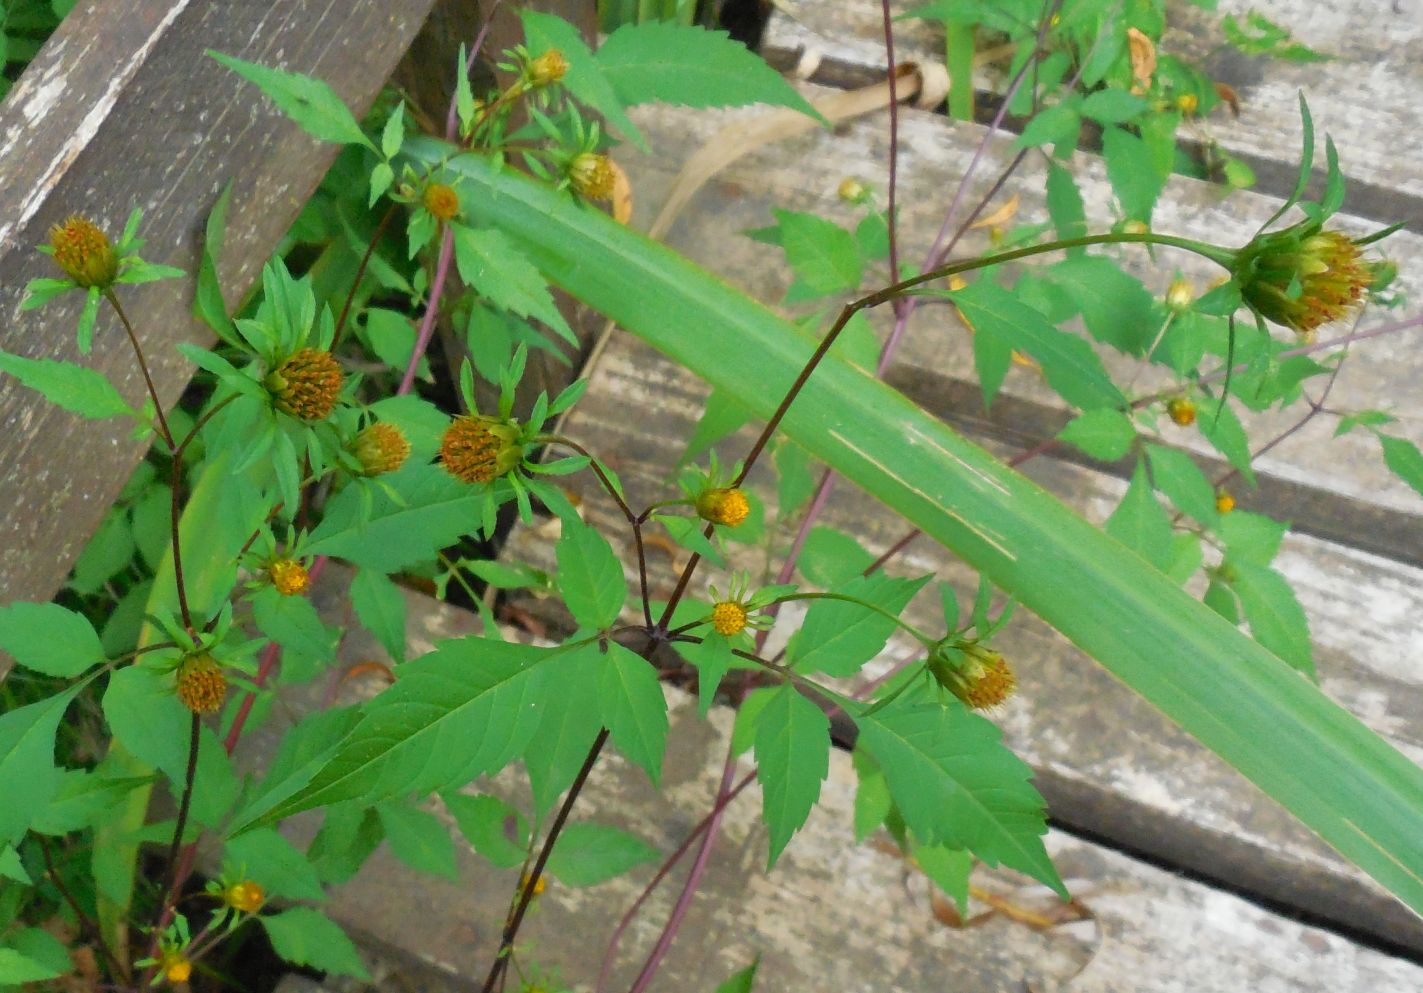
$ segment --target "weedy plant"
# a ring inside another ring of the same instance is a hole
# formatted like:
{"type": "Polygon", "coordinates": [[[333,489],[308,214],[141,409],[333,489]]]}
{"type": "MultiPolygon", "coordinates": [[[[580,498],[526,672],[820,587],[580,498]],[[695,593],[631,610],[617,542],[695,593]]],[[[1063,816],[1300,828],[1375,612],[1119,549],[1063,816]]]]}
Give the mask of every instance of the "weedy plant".
{"type": "MultiPolygon", "coordinates": [[[[1318,328],[1353,316],[1387,281],[1371,245],[1329,226],[1344,189],[1332,142],[1321,201],[1301,202],[1315,146],[1307,107],[1298,189],[1246,245],[1222,248],[1147,227],[1160,185],[1117,152],[1118,227],[1091,235],[1067,163],[1083,116],[1108,126],[1107,153],[1175,135],[1184,72],[1142,76],[1136,35],[1160,23],[1154,6],[1137,26],[1084,2],[1056,5],[1004,28],[1015,41],[1004,104],[1033,114],[1019,147],[1049,146],[1049,224],[1015,230],[980,258],[947,261],[969,222],[953,215],[919,274],[906,276],[896,248],[893,170],[885,210],[860,181],[841,189],[864,213],[854,230],[791,211],[755,235],[784,249],[799,300],[845,300],[817,339],[814,319],[793,324],[598,209],[624,181],[613,136],[646,145],[626,108],[644,102],[813,107],[747,51],[715,32],[656,21],[617,29],[594,54],[565,22],[530,11],[497,90],[474,93],[465,52],[444,136],[407,135],[408,109],[388,102],[365,131],[324,83],[213,53],[316,137],[349,145],[304,228],[338,234],[305,276],[274,259],[253,307],[229,318],[216,277],[227,199],[215,205],[197,281],[197,309],[219,338],[215,349],[181,346],[209,390],[197,411],[132,410],[94,369],[0,354],[0,369],[83,417],[131,417],[157,444],[76,572],[70,602],[0,606],[0,645],[19,663],[0,722],[0,986],[56,980],[81,961],[38,923],[59,913],[98,956],[86,974],[118,990],[193,982],[227,939],[254,919],[289,961],[361,975],[356,950],[316,905],[384,840],[414,866],[453,875],[452,838],[424,801],[436,793],[480,854],[520,874],[483,989],[547,987],[520,949],[520,929],[550,873],[566,885],[592,884],[659,855],[629,833],[571,818],[591,770],[609,743],[658,782],[669,722],[653,654],[670,647],[692,667],[703,714],[719,695],[740,707],[714,811],[671,859],[701,844],[694,872],[631,989],[646,989],[682,920],[725,805],[758,780],[773,865],[816,804],[828,764],[832,712],[855,724],[859,833],[885,826],[961,905],[975,861],[1012,867],[1067,895],[1042,843],[1046,816],[1028,767],[1005,747],[990,716],[1018,687],[1013,662],[993,646],[1016,601],[1033,610],[1256,782],[1415,909],[1423,908],[1423,774],[1315,688],[1305,615],[1271,562],[1286,526],[1243,511],[1187,458],[1153,440],[1159,418],[1201,430],[1248,482],[1253,454],[1235,406],[1324,408],[1304,383],[1334,377],[1351,335],[1317,343],[1318,328]],[[529,354],[576,340],[550,293],[550,282],[681,362],[715,387],[701,448],[727,434],[726,407],[765,422],[754,443],[730,465],[709,455],[650,507],[631,506],[613,470],[554,425],[582,396],[584,380],[521,410],[515,400],[529,354]],[[1059,439],[1103,459],[1137,453],[1138,469],[1105,534],[861,370],[884,367],[916,303],[945,299],[976,329],[974,351],[987,403],[1019,354],[1079,413],[1059,439]],[[289,728],[267,769],[240,777],[231,756],[283,687],[324,676],[340,641],[308,597],[329,558],[351,563],[353,611],[395,659],[390,687],[365,703],[310,712],[289,728]],[[798,560],[837,474],[847,476],[914,527],[904,540],[815,584],[798,560]],[[485,617],[484,631],[407,659],[400,575],[468,588],[485,617]],[[509,641],[474,587],[538,587],[561,598],[575,629],[556,645],[509,641]],[[556,573],[449,552],[464,537],[494,538],[504,511],[557,517],[556,573]],[[1222,267],[1223,282],[1201,298],[1177,282],[1160,302],[1097,245],[1190,251],[1222,267]],[[413,390],[440,318],[463,329],[469,356],[453,379],[463,408],[452,417],[413,390]],[[983,575],[967,612],[950,585],[890,571],[916,533],[944,543],[983,575]],[[583,520],[559,481],[583,473],[617,506],[634,554],[632,591],[610,540],[583,520]],[[727,540],[776,532],[790,550],[770,584],[725,571],[727,540]],[[1109,375],[1094,342],[1164,370],[1172,384],[1139,396],[1109,375]],[[517,762],[529,777],[531,809],[462,789],[517,762]],[[897,632],[918,646],[912,661],[870,680],[849,684],[897,632]],[[657,531],[691,553],[666,584],[652,574],[644,544],[657,531]],[[55,764],[55,739],[71,707],[100,746],[55,764]],[[283,818],[320,808],[325,820],[305,852],[277,832],[283,818]],[[808,605],[780,653],[765,647],[785,603],[808,605]],[[902,617],[917,596],[937,597],[939,621],[928,630],[902,617]],[[862,315],[890,304],[896,327],[881,347],[862,315]],[[201,844],[223,868],[204,890],[190,883],[201,844]],[[1015,277],[1007,262],[1067,253],[1052,269],[1015,277]],[[1072,306],[1039,310],[1043,278],[1059,280],[1072,306]],[[478,379],[499,384],[495,409],[477,409],[478,379]],[[1094,311],[1089,294],[1111,291],[1131,306],[1094,311]],[[1204,605],[1180,588],[1201,571],[1208,579],[1204,605]],[[142,846],[155,846],[153,886],[138,871],[142,846]],[[171,814],[149,815],[155,787],[171,796],[171,814]],[[776,446],[777,506],[762,499],[776,446]],[[861,286],[885,260],[892,276],[868,293],[861,286]],[[738,781],[736,758],[750,749],[757,769],[738,781]],[[1081,314],[1088,337],[1058,327],[1081,314]],[[392,297],[422,315],[413,328],[392,297]]],[[[144,365],[143,327],[122,310],[123,284],[179,275],[142,259],[136,211],[116,243],[82,215],[54,228],[48,248],[65,277],[32,283],[27,307],[82,291],[81,352],[111,310],[144,365]]],[[[1375,431],[1392,468],[1423,489],[1423,457],[1376,411],[1349,411],[1339,428],[1375,431]]],[[[597,980],[605,989],[625,917],[597,980]]],[[[749,990],[754,967],[723,986],[749,990]]]]}

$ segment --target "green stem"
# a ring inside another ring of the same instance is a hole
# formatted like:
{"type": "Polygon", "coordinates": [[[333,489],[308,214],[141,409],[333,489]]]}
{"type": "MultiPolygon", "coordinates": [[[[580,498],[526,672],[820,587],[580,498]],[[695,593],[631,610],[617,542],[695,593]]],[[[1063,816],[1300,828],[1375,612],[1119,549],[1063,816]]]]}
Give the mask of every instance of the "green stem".
{"type": "Polygon", "coordinates": [[[782,603],[800,600],[833,600],[854,604],[876,613],[892,621],[927,648],[932,648],[939,643],[939,639],[932,638],[891,612],[873,603],[848,595],[831,592],[797,592],[778,597],[771,603],[782,603]]]}

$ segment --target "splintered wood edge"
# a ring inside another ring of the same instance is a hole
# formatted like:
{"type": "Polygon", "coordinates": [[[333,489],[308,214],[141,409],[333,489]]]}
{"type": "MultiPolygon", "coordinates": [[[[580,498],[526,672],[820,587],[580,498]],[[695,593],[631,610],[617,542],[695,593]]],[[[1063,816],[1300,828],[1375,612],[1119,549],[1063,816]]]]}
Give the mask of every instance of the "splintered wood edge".
{"type": "MultiPolygon", "coordinates": [[[[1423,969],[1057,830],[1045,839],[1077,902],[1065,906],[1041,887],[1013,873],[979,867],[972,882],[1018,918],[995,914],[969,928],[951,928],[926,879],[879,838],[855,846],[850,826],[855,777],[847,754],[835,750],[818,807],[773,871],[765,874],[766,842],[755,785],[730,806],[704,882],[658,980],[665,989],[708,989],[759,957],[758,989],[877,989],[891,993],[934,993],[946,989],[1029,989],[1106,993],[1129,989],[1187,993],[1291,993],[1348,989],[1404,990],[1423,984],[1423,969]]],[[[445,971],[451,988],[483,978],[518,870],[498,871],[472,853],[438,803],[434,808],[454,836],[459,869],[457,882],[414,873],[383,847],[351,882],[337,888],[326,909],[346,927],[381,946],[378,980],[438,989],[431,967],[445,971]],[[404,967],[387,956],[392,948],[418,960],[404,967]]],[[[687,694],[668,688],[671,730],[661,793],[614,750],[596,768],[574,818],[621,826],[668,854],[708,809],[724,760],[733,714],[719,706],[702,722],[687,694]]],[[[554,879],[538,902],[521,939],[520,966],[577,988],[590,988],[613,925],[652,876],[655,862],[592,889],[570,889],[554,879]]],[[[672,907],[679,873],[658,890],[627,935],[613,975],[613,989],[626,988],[672,907]]],[[[411,657],[444,638],[473,631],[472,616],[418,594],[407,595],[411,657]]],[[[500,796],[527,808],[528,790],[520,772],[510,771],[465,789],[500,796]]],[[[385,657],[372,639],[357,630],[342,649],[344,663],[385,657]]],[[[338,572],[318,598],[340,614],[344,585],[338,572]]],[[[289,836],[304,843],[317,823],[308,815],[287,825],[289,836]]],[[[341,703],[370,696],[378,687],[350,684],[341,703]]],[[[248,741],[270,755],[275,727],[248,741]]],[[[294,694],[297,710],[312,706],[310,691],[294,694]]],[[[970,916],[988,912],[989,905],[975,898],[970,916]]]]}

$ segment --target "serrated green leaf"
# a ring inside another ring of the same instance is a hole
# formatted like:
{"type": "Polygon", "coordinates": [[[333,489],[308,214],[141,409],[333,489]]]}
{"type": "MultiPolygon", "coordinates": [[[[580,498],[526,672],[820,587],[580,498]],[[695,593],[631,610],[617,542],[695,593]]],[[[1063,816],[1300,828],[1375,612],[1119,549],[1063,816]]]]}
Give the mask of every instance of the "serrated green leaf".
{"type": "Polygon", "coordinates": [[[1217,532],[1225,547],[1227,557],[1234,562],[1244,562],[1266,567],[1273,561],[1279,550],[1284,536],[1289,528],[1287,524],[1261,515],[1239,510],[1234,510],[1220,516],[1217,532]]]}
{"type": "Polygon", "coordinates": [[[988,865],[1004,864],[1041,881],[1066,898],[1066,891],[1044,848],[1042,838],[1047,829],[1043,799],[1031,785],[1032,770],[1002,744],[997,726],[962,707],[896,703],[857,717],[861,743],[881,764],[895,802],[912,832],[925,843],[969,850],[988,865]]]}
{"type": "Polygon", "coordinates": [[[594,630],[603,630],[616,623],[627,597],[627,588],[621,564],[608,542],[590,526],[565,525],[556,549],[559,570],[558,583],[566,605],[581,626],[594,630]]]}
{"type": "Polygon", "coordinates": [[[16,849],[8,845],[0,848],[0,877],[7,878],[26,886],[32,885],[33,881],[26,870],[16,849]]]}
{"type": "Polygon", "coordinates": [[[250,62],[208,49],[207,54],[226,67],[259,87],[279,109],[310,134],[320,140],[344,144],[361,144],[375,152],[375,147],[362,131],[356,119],[339,95],[324,81],[250,62]]]}
{"type": "Polygon", "coordinates": [[[1083,101],[1081,107],[1082,115],[1103,124],[1121,124],[1134,118],[1149,110],[1147,101],[1123,89],[1106,88],[1090,94],[1083,101]]]}
{"type": "Polygon", "coordinates": [[[1030,120],[1012,146],[1013,151],[1045,144],[1058,145],[1062,144],[1075,145],[1081,125],[1081,118],[1076,108],[1069,103],[1063,103],[1048,108],[1038,113],[1030,120]]]}
{"type": "Polygon", "coordinates": [[[776,209],[781,236],[781,244],[786,254],[787,261],[801,282],[815,295],[825,295],[852,290],[859,286],[863,272],[863,260],[853,234],[834,223],[816,215],[776,209]]]}
{"type": "Polygon", "coordinates": [[[48,698],[12,710],[0,716],[0,782],[4,782],[6,802],[0,805],[0,845],[15,844],[49,803],[59,785],[59,773],[54,764],[55,737],[59,723],[70,703],[83,684],[77,684],[48,698]]]}
{"type": "MultiPolygon", "coordinates": [[[[838,677],[851,676],[882,650],[897,627],[894,619],[857,603],[827,599],[813,600],[789,651],[793,668],[804,674],[819,672],[838,677]]],[[[930,578],[905,579],[878,572],[868,577],[858,576],[836,587],[835,592],[876,606],[896,617],[930,578]]]]}
{"type": "Polygon", "coordinates": [[[0,351],[0,369],[18,379],[26,386],[39,392],[55,405],[85,418],[95,420],[119,416],[137,416],[111,382],[96,370],[61,361],[46,359],[30,359],[0,351]]]}
{"type": "Polygon", "coordinates": [[[405,658],[406,602],[400,588],[383,573],[363,568],[357,574],[350,587],[351,603],[357,618],[366,629],[372,633],[396,662],[403,662],[405,658]]]}
{"type": "Polygon", "coordinates": [[[632,833],[611,826],[587,822],[576,822],[567,825],[561,834],[547,864],[547,871],[565,885],[576,887],[594,886],[640,865],[656,860],[660,852],[632,833]]]}
{"type": "Polygon", "coordinates": [[[323,623],[311,601],[305,597],[283,595],[272,587],[265,587],[251,597],[254,622],[263,635],[282,646],[288,655],[284,662],[284,670],[289,662],[295,671],[286,672],[284,680],[302,681],[298,675],[315,674],[314,669],[326,666],[334,657],[339,633],[323,623]],[[300,667],[295,659],[293,655],[300,658],[300,667]]]}
{"type": "Polygon", "coordinates": [[[1075,446],[1093,458],[1110,462],[1123,458],[1131,449],[1137,436],[1135,426],[1129,417],[1121,411],[1109,408],[1098,408],[1081,414],[1068,423],[1057,437],[1075,446]]]}
{"type": "Polygon", "coordinates": [[[676,104],[698,108],[739,106],[759,103],[793,108],[824,122],[823,118],[774,68],[724,32],[649,20],[639,24],[627,24],[614,31],[597,51],[597,62],[625,105],[653,102],[676,104]]]}
{"type": "Polygon", "coordinates": [[[1423,455],[1415,444],[1402,438],[1379,434],[1379,440],[1383,451],[1385,462],[1389,469],[1421,495],[1423,495],[1423,455]]]}
{"type": "MultiPolygon", "coordinates": [[[[1046,186],[1047,207],[1058,239],[1067,239],[1083,237],[1087,234],[1085,207],[1081,194],[1070,171],[1055,162],[1050,162],[1046,186]]],[[[1085,254],[1086,248],[1075,248],[1069,254],[1085,254]]]]}
{"type": "Polygon", "coordinates": [[[39,961],[13,948],[0,947],[0,984],[7,986],[36,982],[55,978],[62,975],[68,970],[56,969],[53,964],[39,961]]]}
{"type": "Polygon", "coordinates": [[[1103,154],[1106,164],[1108,177],[1123,212],[1128,218],[1149,223],[1155,204],[1165,185],[1166,173],[1157,166],[1149,149],[1142,139],[1116,126],[1107,126],[1103,133],[1103,154]]]}
{"type": "Polygon", "coordinates": [[[810,582],[825,588],[832,588],[861,574],[874,562],[874,556],[864,549],[853,536],[824,525],[816,525],[808,534],[798,565],[801,574],[810,582]]]}
{"type": "Polygon", "coordinates": [[[1290,665],[1314,678],[1314,663],[1307,616],[1286,579],[1273,569],[1242,562],[1232,564],[1235,573],[1231,585],[1239,600],[1241,608],[1256,640],[1290,665]]]}
{"type": "Polygon", "coordinates": [[[1082,316],[1083,321],[1092,337],[1127,354],[1140,356],[1145,353],[1165,319],[1163,307],[1153,294],[1134,276],[1122,270],[1117,262],[1105,256],[1084,254],[1070,257],[1047,268],[1046,276],[1064,289],[1082,316]]]}
{"type": "Polygon", "coordinates": [[[717,987],[716,993],[752,993],[753,986],[759,963],[759,959],[749,966],[734,974],[717,987]]]}
{"type": "Polygon", "coordinates": [[[1176,508],[1204,525],[1213,526],[1220,517],[1215,505],[1215,489],[1190,456],[1179,450],[1148,443],[1146,450],[1150,462],[1152,478],[1155,487],[1169,498],[1176,508]]]}
{"type": "MultiPolygon", "coordinates": [[[[1416,826],[1423,818],[1423,775],[1417,766],[1262,648],[1088,522],[889,388],[831,356],[821,365],[781,424],[785,434],[980,570],[1285,805],[1319,834],[1415,908],[1423,908],[1423,843],[1416,826]],[[1268,738],[1247,731],[1261,727],[1275,729],[1268,738]]],[[[739,398],[757,417],[766,418],[812,351],[791,324],[666,247],[517,174],[467,155],[447,164],[470,188],[473,215],[512,233],[523,250],[572,294],[688,368],[739,398]]],[[[444,161],[448,146],[427,140],[409,143],[421,163],[444,161]]]]}
{"type": "Polygon", "coordinates": [[[493,229],[475,229],[462,226],[453,226],[456,263],[461,278],[495,305],[520,316],[536,318],[553,329],[571,343],[577,343],[574,335],[554,302],[545,279],[503,232],[493,229]]]}
{"type": "Polygon", "coordinates": [[[307,857],[274,829],[267,828],[249,832],[239,837],[228,840],[224,848],[224,868],[233,878],[250,879],[261,885],[270,895],[292,900],[323,901],[326,895],[316,871],[307,857]]]}
{"type": "Polygon", "coordinates": [[[830,742],[828,719],[821,709],[787,683],[774,690],[762,711],[755,738],[757,773],[763,792],[763,818],[769,834],[768,870],[773,866],[794,834],[804,823],[819,797],[822,783],[828,774],[830,742]]]}
{"type": "Polygon", "coordinates": [[[111,777],[82,770],[62,769],[60,782],[51,801],[34,820],[30,829],[40,833],[57,836],[91,826],[100,815],[121,802],[131,792],[152,782],[154,777],[111,777]]]}
{"type": "Polygon", "coordinates": [[[1109,377],[1099,356],[1086,341],[1056,328],[1038,311],[1018,301],[1007,291],[986,279],[981,279],[953,295],[954,302],[976,330],[975,339],[985,335],[996,337],[1010,348],[1023,352],[1038,361],[1050,385],[1069,403],[1084,410],[1099,407],[1120,407],[1125,405],[1125,399],[1109,377]]]}
{"type": "MultiPolygon", "coordinates": [[[[345,738],[333,758],[314,775],[312,782],[256,820],[258,826],[313,807],[357,798],[370,805],[398,796],[460,786],[478,775],[498,771],[523,750],[537,728],[542,713],[543,673],[539,664],[560,650],[471,637],[441,642],[433,652],[402,665],[397,683],[365,705],[359,722],[345,738]]],[[[255,825],[247,821],[236,826],[233,833],[255,825]]]]}
{"type": "Polygon", "coordinates": [[[336,556],[381,573],[392,573],[436,557],[437,552],[478,527],[483,497],[479,488],[460,482],[440,465],[409,465],[380,479],[387,489],[363,492],[359,486],[349,486],[330,500],[325,517],[312,533],[306,549],[309,553],[336,556]]]}
{"type": "Polygon", "coordinates": [[[442,796],[446,807],[454,817],[461,832],[479,855],[498,868],[512,868],[524,862],[528,854],[528,826],[522,815],[513,807],[501,799],[488,795],[471,795],[460,793],[447,793],[442,796]],[[508,835],[511,826],[514,834],[512,841],[508,835]]]}
{"type": "Polygon", "coordinates": [[[353,804],[338,804],[326,808],[323,824],[308,849],[308,857],[323,882],[338,885],[352,878],[383,840],[383,830],[375,811],[353,804]]]}
{"type": "Polygon", "coordinates": [[[626,113],[617,92],[575,27],[561,18],[525,8],[519,13],[525,30],[525,43],[531,56],[535,57],[550,49],[558,49],[569,65],[560,84],[578,100],[600,113],[613,128],[645,152],[649,150],[645,139],[626,113]]]}
{"type": "Polygon", "coordinates": [[[911,854],[915,862],[928,878],[955,903],[961,916],[967,916],[969,896],[969,879],[975,863],[972,855],[964,850],[941,845],[922,845],[914,842],[911,846],[911,854]]]}
{"type": "Polygon", "coordinates": [[[369,975],[355,947],[342,929],[323,914],[311,908],[296,906],[276,914],[264,914],[259,917],[277,954],[283,959],[296,965],[309,966],[324,972],[369,979],[369,975]]]}
{"type": "Polygon", "coordinates": [[[601,654],[575,650],[548,662],[550,685],[559,687],[559,691],[546,700],[544,717],[524,757],[537,812],[546,812],[575,779],[601,727],[600,714],[587,702],[597,698],[601,654]]]}
{"type": "MultiPolygon", "coordinates": [[[[615,642],[608,642],[606,651],[600,663],[597,703],[603,725],[609,729],[612,739],[622,753],[645,770],[655,785],[659,784],[668,728],[666,704],[656,672],[650,663],[615,642]]],[[[584,651],[598,650],[596,645],[584,651]]]]}
{"type": "Polygon", "coordinates": [[[106,655],[98,636],[87,619],[56,604],[16,602],[0,607],[0,650],[7,652],[22,666],[47,675],[65,678],[77,676],[105,659],[106,655]]]}
{"type": "Polygon", "coordinates": [[[853,822],[854,836],[857,843],[862,843],[885,821],[893,807],[893,801],[882,770],[872,756],[858,746],[851,755],[858,780],[853,809],[853,822]]]}
{"type": "Polygon", "coordinates": [[[1129,486],[1121,502],[1105,524],[1106,532],[1139,554],[1158,568],[1163,570],[1169,565],[1171,554],[1171,526],[1167,515],[1155,498],[1143,463],[1139,461],[1129,486]]]}
{"type": "Polygon", "coordinates": [[[392,851],[398,859],[415,870],[453,880],[458,879],[458,869],[453,841],[443,822],[433,814],[402,800],[380,805],[376,809],[392,851]]]}
{"type": "Polygon", "coordinates": [[[1197,425],[1204,436],[1227,460],[1251,486],[1255,486],[1255,476],[1251,465],[1252,459],[1249,438],[1238,416],[1229,403],[1220,403],[1198,418],[1197,425]]]}
{"type": "Polygon", "coordinates": [[[359,720],[359,710],[354,707],[341,707],[309,713],[285,734],[275,757],[261,781],[250,793],[244,806],[235,819],[239,823],[249,823],[309,784],[318,771],[334,756],[342,741],[359,720]]]}

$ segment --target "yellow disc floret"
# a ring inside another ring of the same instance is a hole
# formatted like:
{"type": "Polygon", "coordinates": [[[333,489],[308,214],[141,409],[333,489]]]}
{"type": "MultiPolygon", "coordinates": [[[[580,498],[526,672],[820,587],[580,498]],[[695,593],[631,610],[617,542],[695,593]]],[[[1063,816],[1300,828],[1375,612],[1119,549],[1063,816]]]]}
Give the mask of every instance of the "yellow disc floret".
{"type": "Polygon", "coordinates": [[[265,384],[279,410],[306,421],[319,421],[327,417],[335,407],[343,384],[343,374],[339,365],[330,352],[311,348],[303,348],[294,353],[266,377],[265,384]]]}
{"type": "Polygon", "coordinates": [[[457,193],[451,186],[441,183],[431,183],[426,187],[423,197],[423,205],[430,214],[440,221],[450,221],[458,215],[460,210],[460,201],[457,193]]]}
{"type": "Polygon", "coordinates": [[[1196,407],[1193,401],[1185,397],[1176,397],[1167,402],[1167,412],[1173,422],[1178,425],[1184,427],[1192,425],[1196,420],[1196,407]]]}
{"type": "Polygon", "coordinates": [[[227,690],[227,682],[220,665],[209,653],[201,652],[189,656],[182,661],[177,669],[176,692],[181,702],[192,712],[199,714],[213,713],[221,709],[227,690]]]}
{"type": "Polygon", "coordinates": [[[1236,504],[1235,498],[1229,491],[1222,489],[1216,493],[1215,503],[1217,511],[1223,514],[1231,512],[1234,508],[1236,504]]]}
{"type": "Polygon", "coordinates": [[[741,524],[749,514],[750,507],[748,499],[739,488],[727,487],[718,487],[705,490],[696,497],[695,506],[699,517],[711,523],[731,527],[735,527],[741,524]]]}
{"type": "Polygon", "coordinates": [[[741,603],[734,601],[725,601],[714,604],[711,615],[712,626],[717,633],[729,637],[739,634],[746,628],[748,621],[748,613],[746,609],[741,603]]]}
{"type": "Polygon", "coordinates": [[[49,233],[53,260],[79,287],[107,289],[114,283],[118,275],[118,260],[106,235],[91,221],[79,215],[72,215],[64,223],[52,226],[49,233]]]}
{"type": "Polygon", "coordinates": [[[266,896],[265,889],[259,884],[251,880],[242,880],[223,889],[221,897],[224,904],[233,909],[243,913],[256,913],[265,903],[266,896]]]}
{"type": "Polygon", "coordinates": [[[159,967],[164,979],[171,983],[183,983],[188,981],[192,973],[193,963],[181,952],[174,950],[164,952],[159,967]]]}
{"type": "Polygon", "coordinates": [[[1319,326],[1345,318],[1363,299],[1375,276],[1354,241],[1341,232],[1322,228],[1318,222],[1308,221],[1257,237],[1238,253],[1233,271],[1245,303],[1260,316],[1295,331],[1302,339],[1311,339],[1319,326]]]}
{"type": "Polygon", "coordinates": [[[308,571],[302,563],[290,558],[283,558],[273,561],[268,568],[268,576],[274,588],[283,595],[290,596],[303,594],[307,590],[310,580],[308,571]]]}
{"type": "Polygon", "coordinates": [[[1016,689],[1017,683],[1015,672],[1002,654],[972,642],[958,642],[953,647],[958,651],[951,653],[937,649],[926,662],[926,669],[938,684],[951,692],[966,705],[977,710],[991,709],[1005,702],[1016,689]]]}

